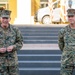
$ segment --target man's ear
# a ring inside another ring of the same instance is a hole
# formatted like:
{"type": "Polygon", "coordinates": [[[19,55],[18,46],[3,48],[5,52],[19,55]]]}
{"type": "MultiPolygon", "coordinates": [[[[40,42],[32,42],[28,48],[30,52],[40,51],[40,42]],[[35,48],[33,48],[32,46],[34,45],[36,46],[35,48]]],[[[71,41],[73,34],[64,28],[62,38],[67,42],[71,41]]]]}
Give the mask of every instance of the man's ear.
{"type": "Polygon", "coordinates": [[[12,18],[9,18],[9,22],[11,19],[12,18]]]}

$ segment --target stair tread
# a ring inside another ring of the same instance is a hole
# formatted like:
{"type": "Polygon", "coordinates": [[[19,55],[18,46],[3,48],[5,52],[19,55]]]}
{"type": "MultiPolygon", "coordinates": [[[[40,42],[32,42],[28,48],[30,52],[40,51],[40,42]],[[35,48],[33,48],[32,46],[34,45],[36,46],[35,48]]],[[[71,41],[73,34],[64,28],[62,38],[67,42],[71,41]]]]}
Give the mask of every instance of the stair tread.
{"type": "Polygon", "coordinates": [[[61,54],[18,54],[18,56],[23,56],[21,57],[26,56],[61,56],[61,54]]]}
{"type": "Polygon", "coordinates": [[[20,61],[20,60],[17,62],[22,63],[60,63],[62,61],[56,61],[58,60],[54,61],[33,61],[35,60],[31,61],[24,61],[26,60],[20,61]]]}
{"type": "Polygon", "coordinates": [[[58,44],[58,31],[63,27],[44,27],[36,26],[38,27],[32,26],[18,26],[22,33],[24,41],[23,41],[24,43],[23,48],[19,51],[17,57],[18,55],[19,61],[18,59],[19,65],[20,74],[27,75],[50,75],[50,74],[52,75],[57,74],[55,75],[59,75],[60,69],[61,59],[60,61],[61,55],[61,50],[60,52],[57,42],[58,44]]]}
{"type": "Polygon", "coordinates": [[[60,70],[60,68],[19,68],[19,70],[53,70],[51,71],[56,70],[60,70]]]}

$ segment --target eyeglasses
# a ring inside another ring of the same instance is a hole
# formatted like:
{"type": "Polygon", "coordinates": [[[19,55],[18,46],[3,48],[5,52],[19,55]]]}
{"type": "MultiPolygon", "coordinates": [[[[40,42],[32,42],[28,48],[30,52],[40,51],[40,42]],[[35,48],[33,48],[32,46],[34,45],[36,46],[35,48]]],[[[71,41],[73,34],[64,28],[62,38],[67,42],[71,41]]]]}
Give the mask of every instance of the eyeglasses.
{"type": "Polygon", "coordinates": [[[69,17],[67,18],[74,17],[74,15],[69,15],[71,16],[67,16],[69,17]]]}
{"type": "Polygon", "coordinates": [[[8,19],[8,17],[2,17],[2,19],[8,19]]]}

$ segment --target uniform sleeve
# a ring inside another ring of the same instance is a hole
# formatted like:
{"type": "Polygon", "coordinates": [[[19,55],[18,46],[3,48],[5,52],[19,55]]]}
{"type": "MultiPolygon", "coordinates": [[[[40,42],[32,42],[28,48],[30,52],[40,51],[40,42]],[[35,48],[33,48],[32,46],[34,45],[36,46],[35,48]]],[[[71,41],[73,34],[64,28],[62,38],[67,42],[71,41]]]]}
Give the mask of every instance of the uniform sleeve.
{"type": "Polygon", "coordinates": [[[20,50],[22,48],[23,44],[23,37],[20,30],[18,29],[16,29],[16,40],[14,45],[12,46],[14,46],[13,50],[20,50]]]}
{"type": "Polygon", "coordinates": [[[63,51],[64,45],[64,29],[61,29],[58,34],[58,45],[61,51],[63,51]]]}

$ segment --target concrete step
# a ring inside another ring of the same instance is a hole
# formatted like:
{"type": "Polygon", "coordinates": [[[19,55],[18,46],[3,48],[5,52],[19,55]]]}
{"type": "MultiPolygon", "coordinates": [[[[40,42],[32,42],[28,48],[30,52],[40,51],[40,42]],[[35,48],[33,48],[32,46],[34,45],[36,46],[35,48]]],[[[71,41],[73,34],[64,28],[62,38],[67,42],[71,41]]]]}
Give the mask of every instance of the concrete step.
{"type": "Polygon", "coordinates": [[[20,68],[20,75],[60,75],[60,68],[20,68]]]}
{"type": "MultiPolygon", "coordinates": [[[[35,52],[36,50],[38,50],[37,53],[40,53],[40,51],[41,51],[41,53],[45,52],[46,55],[46,53],[45,50],[48,52],[49,50],[53,50],[51,51],[52,54],[52,52],[55,53],[56,52],[56,53],[61,53],[61,51],[59,50],[58,44],[23,44],[23,46],[21,50],[26,50],[27,51],[28,50],[28,52],[31,52],[32,51],[32,52],[35,52]],[[39,50],[41,50],[39,51],[39,50]],[[42,52],[42,51],[44,51],[42,52]],[[30,50],[31,50],[31,51],[30,50]],[[47,51],[48,50],[48,51],[47,51]],[[54,50],[54,51],[53,51],[54,50]],[[55,50],[56,50],[56,51],[55,50]]],[[[19,51],[19,50],[18,51],[19,51]]],[[[49,53],[50,53],[50,52],[49,53]]]]}
{"type": "Polygon", "coordinates": [[[44,61],[53,60],[60,60],[61,59],[61,55],[55,54],[57,55],[53,55],[43,54],[33,54],[29,55],[31,54],[27,55],[29,54],[25,55],[22,54],[18,55],[18,59],[22,61],[22,60],[26,60],[26,61],[30,60],[37,61],[35,60],[40,61],[40,60],[42,61],[46,60],[44,61]]]}
{"type": "MultiPolygon", "coordinates": [[[[54,54],[57,55],[58,53],[58,57],[61,53],[61,51],[55,47],[57,49],[51,49],[47,50],[47,47],[50,47],[52,45],[46,45],[46,49],[40,49],[40,46],[43,48],[44,45],[32,45],[34,44],[30,45],[26,45],[25,43],[26,48],[27,46],[31,48],[32,47],[36,46],[38,48],[36,49],[32,48],[34,49],[30,49],[18,50],[18,54],[20,57],[20,53],[22,55],[26,55],[30,54],[31,56],[31,54],[35,55],[40,54],[38,55],[45,54],[48,55],[46,54],[50,55],[54,54]]],[[[53,44],[52,46],[54,47],[53,44]]]]}
{"type": "Polygon", "coordinates": [[[58,33],[49,33],[51,32],[48,33],[44,32],[46,33],[39,32],[41,33],[33,33],[29,32],[31,33],[27,32],[22,32],[22,34],[24,37],[27,36],[58,36],[58,33]]]}
{"type": "Polygon", "coordinates": [[[25,60],[21,61],[20,59],[19,63],[19,67],[22,68],[33,68],[31,67],[36,68],[58,68],[59,67],[60,69],[60,61],[23,61],[25,60]]]}
{"type": "Polygon", "coordinates": [[[29,44],[44,44],[42,43],[46,44],[44,43],[48,44],[46,43],[50,44],[49,43],[55,44],[53,43],[58,43],[58,31],[62,28],[60,27],[26,27],[22,26],[24,27],[19,27],[19,28],[21,31],[23,36],[24,42],[24,43],[29,44]]]}
{"type": "MultiPolygon", "coordinates": [[[[60,75],[60,68],[21,68],[19,69],[20,71],[20,75],[60,75]]],[[[75,75],[75,70],[74,70],[72,75],[75,75]]]]}
{"type": "Polygon", "coordinates": [[[59,42],[56,40],[28,40],[30,39],[22,41],[27,44],[57,44],[59,42]]]}
{"type": "Polygon", "coordinates": [[[28,27],[22,26],[24,27],[19,27],[22,33],[25,45],[24,43],[22,50],[18,51],[19,66],[20,74],[21,75],[60,75],[60,65],[61,61],[60,63],[61,56],[61,52],[58,47],[57,45],[58,41],[58,33],[61,28],[62,27],[28,27]]]}
{"type": "Polygon", "coordinates": [[[22,30],[23,29],[19,30],[24,33],[24,32],[29,33],[40,33],[38,32],[43,33],[43,32],[48,33],[52,33],[50,32],[58,33],[60,31],[58,30],[43,30],[45,29],[41,30],[24,30],[26,29],[22,30]]]}
{"type": "Polygon", "coordinates": [[[39,27],[27,26],[18,26],[19,29],[30,30],[30,29],[33,30],[43,30],[41,29],[46,30],[52,30],[50,29],[54,30],[58,30],[62,28],[63,27],[45,27],[47,26],[43,27],[39,26],[39,27]]]}
{"type": "Polygon", "coordinates": [[[32,40],[57,40],[58,38],[58,36],[23,36],[23,37],[26,41],[27,39],[32,40]]]}

